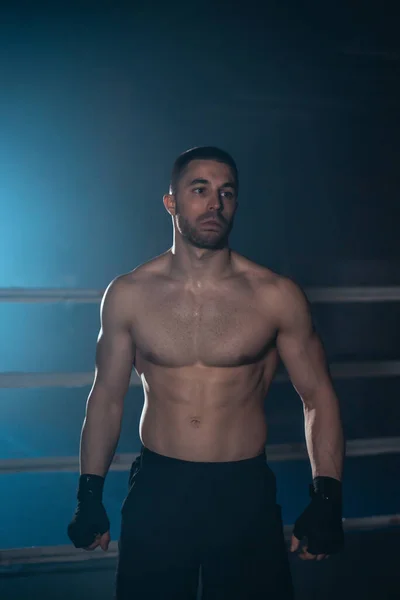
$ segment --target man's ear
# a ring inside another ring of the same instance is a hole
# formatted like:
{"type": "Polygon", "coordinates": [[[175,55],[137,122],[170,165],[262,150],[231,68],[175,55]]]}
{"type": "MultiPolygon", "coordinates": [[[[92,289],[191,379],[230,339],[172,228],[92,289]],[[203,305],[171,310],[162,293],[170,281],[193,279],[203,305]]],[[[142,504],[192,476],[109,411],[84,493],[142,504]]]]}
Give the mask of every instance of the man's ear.
{"type": "Polygon", "coordinates": [[[175,196],[172,194],[165,194],[163,197],[163,203],[165,208],[170,215],[173,216],[176,214],[176,203],[175,196]]]}

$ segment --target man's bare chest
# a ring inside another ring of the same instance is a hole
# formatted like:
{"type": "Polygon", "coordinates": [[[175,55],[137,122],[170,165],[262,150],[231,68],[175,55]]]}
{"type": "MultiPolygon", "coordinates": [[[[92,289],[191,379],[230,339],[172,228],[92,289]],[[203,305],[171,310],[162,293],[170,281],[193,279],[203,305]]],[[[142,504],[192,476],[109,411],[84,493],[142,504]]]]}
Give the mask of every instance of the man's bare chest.
{"type": "Polygon", "coordinates": [[[136,348],[144,358],[156,364],[168,366],[183,366],[197,364],[226,367],[252,363],[261,358],[270,346],[275,334],[273,319],[268,317],[251,294],[240,294],[232,295],[221,293],[207,294],[184,293],[164,295],[148,295],[136,314],[133,334],[136,348]]]}

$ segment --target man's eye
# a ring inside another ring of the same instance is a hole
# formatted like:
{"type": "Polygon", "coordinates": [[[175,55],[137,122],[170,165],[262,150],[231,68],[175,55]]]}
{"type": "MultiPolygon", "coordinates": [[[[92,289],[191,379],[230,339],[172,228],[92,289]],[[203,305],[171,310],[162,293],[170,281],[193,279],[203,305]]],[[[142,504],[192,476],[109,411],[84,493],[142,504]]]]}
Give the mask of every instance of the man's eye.
{"type": "Polygon", "coordinates": [[[196,188],[192,191],[197,194],[201,194],[203,193],[205,188],[201,188],[203,187],[200,188],[196,188]]]}
{"type": "Polygon", "coordinates": [[[221,196],[228,198],[232,198],[233,197],[233,193],[230,191],[222,191],[221,194],[221,196]]]}

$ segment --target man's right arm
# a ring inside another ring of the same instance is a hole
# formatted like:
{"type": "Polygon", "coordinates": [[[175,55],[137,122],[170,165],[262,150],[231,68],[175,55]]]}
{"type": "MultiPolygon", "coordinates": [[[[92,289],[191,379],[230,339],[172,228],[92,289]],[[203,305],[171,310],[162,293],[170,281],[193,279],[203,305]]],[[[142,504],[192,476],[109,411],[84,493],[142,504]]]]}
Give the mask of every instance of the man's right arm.
{"type": "Polygon", "coordinates": [[[120,436],[124,399],[128,389],[134,360],[134,346],[131,331],[131,304],[128,284],[121,279],[116,279],[110,285],[106,291],[102,301],[101,310],[101,326],[96,349],[96,368],[94,382],[87,401],[86,413],[82,430],[80,452],[80,473],[97,475],[105,477],[111,464],[120,436]]]}

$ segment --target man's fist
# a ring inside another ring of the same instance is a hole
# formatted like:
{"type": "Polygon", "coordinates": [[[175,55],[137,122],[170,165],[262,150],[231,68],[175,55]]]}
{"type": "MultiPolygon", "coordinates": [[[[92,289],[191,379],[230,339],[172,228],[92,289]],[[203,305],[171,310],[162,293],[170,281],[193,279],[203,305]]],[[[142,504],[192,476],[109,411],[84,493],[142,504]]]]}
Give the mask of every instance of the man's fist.
{"type": "Polygon", "coordinates": [[[78,497],[78,503],[73,517],[68,527],[68,535],[75,547],[89,550],[93,550],[99,545],[105,552],[108,548],[110,540],[110,525],[109,520],[102,502],[102,495],[104,483],[104,478],[96,475],[82,475],[79,480],[78,497]]]}
{"type": "Polygon", "coordinates": [[[291,547],[291,551],[295,552],[299,549],[301,541],[306,537],[306,541],[299,555],[303,560],[321,560],[331,554],[339,552],[344,547],[344,537],[342,519],[341,481],[328,477],[316,477],[310,489],[311,502],[297,520],[294,527],[291,547]]]}

